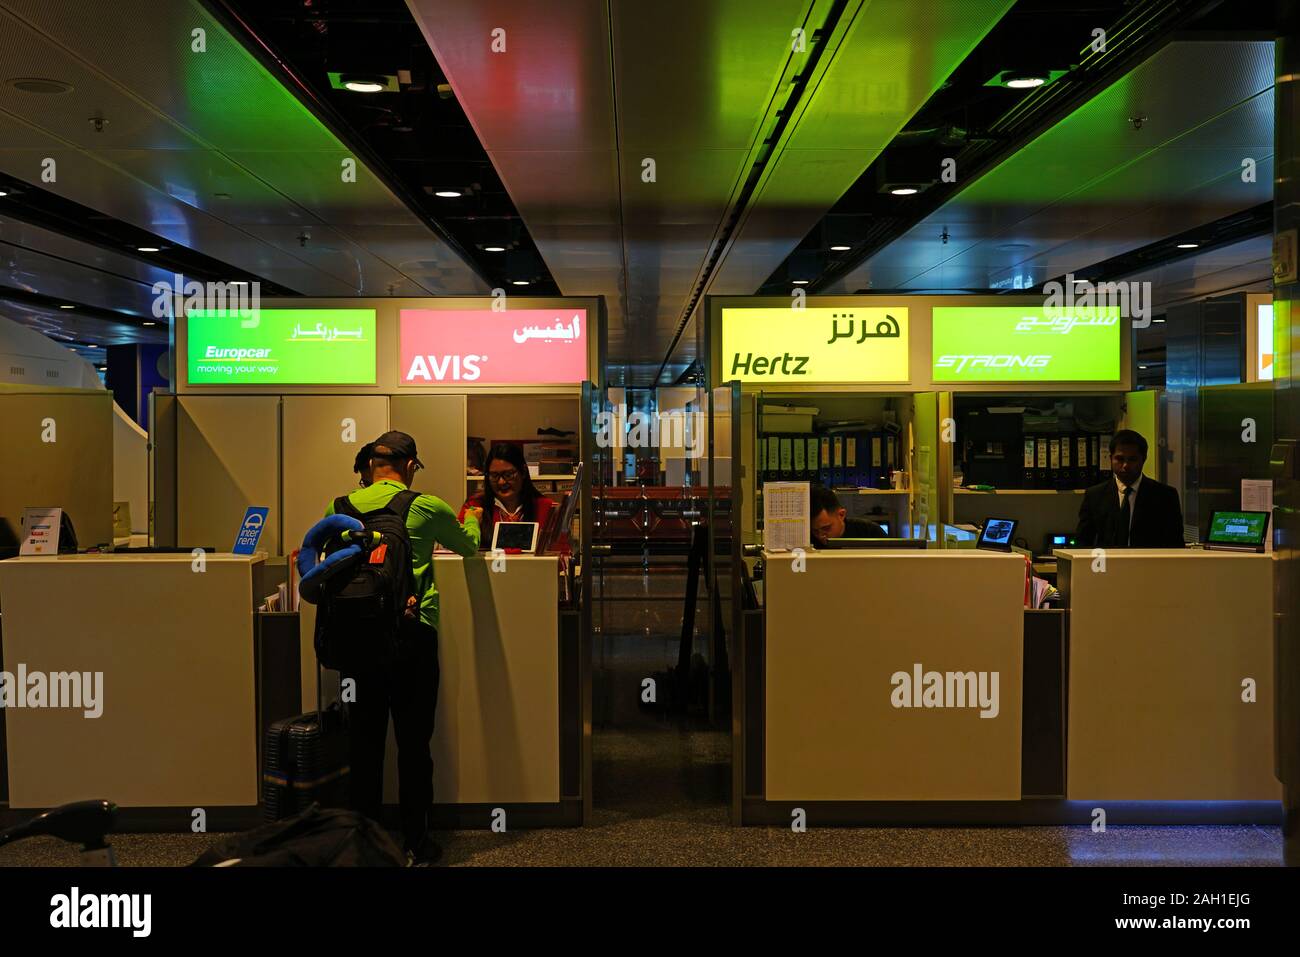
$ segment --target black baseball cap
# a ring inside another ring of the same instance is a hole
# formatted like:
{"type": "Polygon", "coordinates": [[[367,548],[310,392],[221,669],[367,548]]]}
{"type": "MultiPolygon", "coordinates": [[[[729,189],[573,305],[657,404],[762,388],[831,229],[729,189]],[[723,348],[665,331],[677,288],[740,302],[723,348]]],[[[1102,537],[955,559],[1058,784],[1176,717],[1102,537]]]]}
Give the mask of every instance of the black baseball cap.
{"type": "Polygon", "coordinates": [[[413,459],[417,466],[424,467],[418,456],[416,443],[413,437],[406,433],[399,431],[389,431],[380,436],[371,444],[372,452],[377,455],[381,455],[376,451],[381,447],[390,450],[392,458],[401,459],[413,459]]]}
{"type": "Polygon", "coordinates": [[[358,452],[354,461],[354,473],[360,473],[365,469],[369,467],[369,462],[374,453],[374,449],[375,443],[371,442],[364,445],[358,452]]]}

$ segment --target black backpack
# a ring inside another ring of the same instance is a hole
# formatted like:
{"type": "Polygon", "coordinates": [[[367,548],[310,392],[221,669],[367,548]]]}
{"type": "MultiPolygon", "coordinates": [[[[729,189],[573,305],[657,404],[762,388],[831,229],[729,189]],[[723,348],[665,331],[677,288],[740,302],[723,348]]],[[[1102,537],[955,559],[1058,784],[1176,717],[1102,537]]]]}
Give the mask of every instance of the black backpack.
{"type": "MultiPolygon", "coordinates": [[[[356,544],[363,550],[349,570],[331,578],[324,587],[318,609],[314,646],[320,663],[328,669],[345,670],[396,661],[399,651],[399,636],[409,600],[415,596],[412,550],[406,522],[410,507],[419,494],[410,490],[399,491],[384,507],[364,513],[358,511],[345,495],[335,500],[334,511],[361,521],[365,532],[350,532],[327,547],[328,553],[356,544]]],[[[418,615],[418,604],[411,612],[418,615]]]]}

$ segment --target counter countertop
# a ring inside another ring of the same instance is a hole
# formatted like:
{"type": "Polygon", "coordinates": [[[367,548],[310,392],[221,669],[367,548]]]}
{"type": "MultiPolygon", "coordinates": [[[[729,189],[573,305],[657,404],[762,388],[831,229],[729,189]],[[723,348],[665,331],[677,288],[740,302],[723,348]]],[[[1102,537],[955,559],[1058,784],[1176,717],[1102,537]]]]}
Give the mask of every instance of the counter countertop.
{"type": "MultiPolygon", "coordinates": [[[[47,563],[110,564],[133,563],[191,563],[195,557],[191,551],[168,553],[72,553],[46,556],[16,556],[0,562],[0,567],[7,563],[24,564],[47,563]]],[[[267,560],[267,553],[261,551],[252,555],[237,555],[230,553],[209,552],[204,555],[207,563],[240,563],[247,564],[267,560]]]]}

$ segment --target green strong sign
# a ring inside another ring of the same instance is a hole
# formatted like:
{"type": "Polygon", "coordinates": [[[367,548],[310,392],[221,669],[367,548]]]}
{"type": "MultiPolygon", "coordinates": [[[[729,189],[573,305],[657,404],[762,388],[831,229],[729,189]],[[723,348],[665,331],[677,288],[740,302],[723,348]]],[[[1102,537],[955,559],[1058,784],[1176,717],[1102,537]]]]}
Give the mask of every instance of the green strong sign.
{"type": "Polygon", "coordinates": [[[932,380],[936,382],[1117,382],[1121,380],[1121,338],[1123,327],[1119,307],[1070,309],[1042,307],[935,307],[932,311],[932,380]]]}
{"type": "Polygon", "coordinates": [[[374,384],[376,380],[376,312],[369,309],[260,309],[245,317],[222,311],[193,311],[187,314],[187,369],[189,384],[291,385],[374,384]]]}

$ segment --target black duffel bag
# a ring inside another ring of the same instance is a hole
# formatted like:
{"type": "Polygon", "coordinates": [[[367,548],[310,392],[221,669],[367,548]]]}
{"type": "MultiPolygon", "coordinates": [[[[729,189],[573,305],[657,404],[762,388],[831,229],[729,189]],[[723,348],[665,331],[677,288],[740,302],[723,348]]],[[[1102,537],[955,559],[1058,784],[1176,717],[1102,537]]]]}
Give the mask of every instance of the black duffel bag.
{"type": "Polygon", "coordinates": [[[232,836],[213,845],[189,866],[330,867],[379,866],[407,866],[405,855],[381,826],[356,812],[340,809],[324,809],[314,803],[299,814],[232,836]]]}

